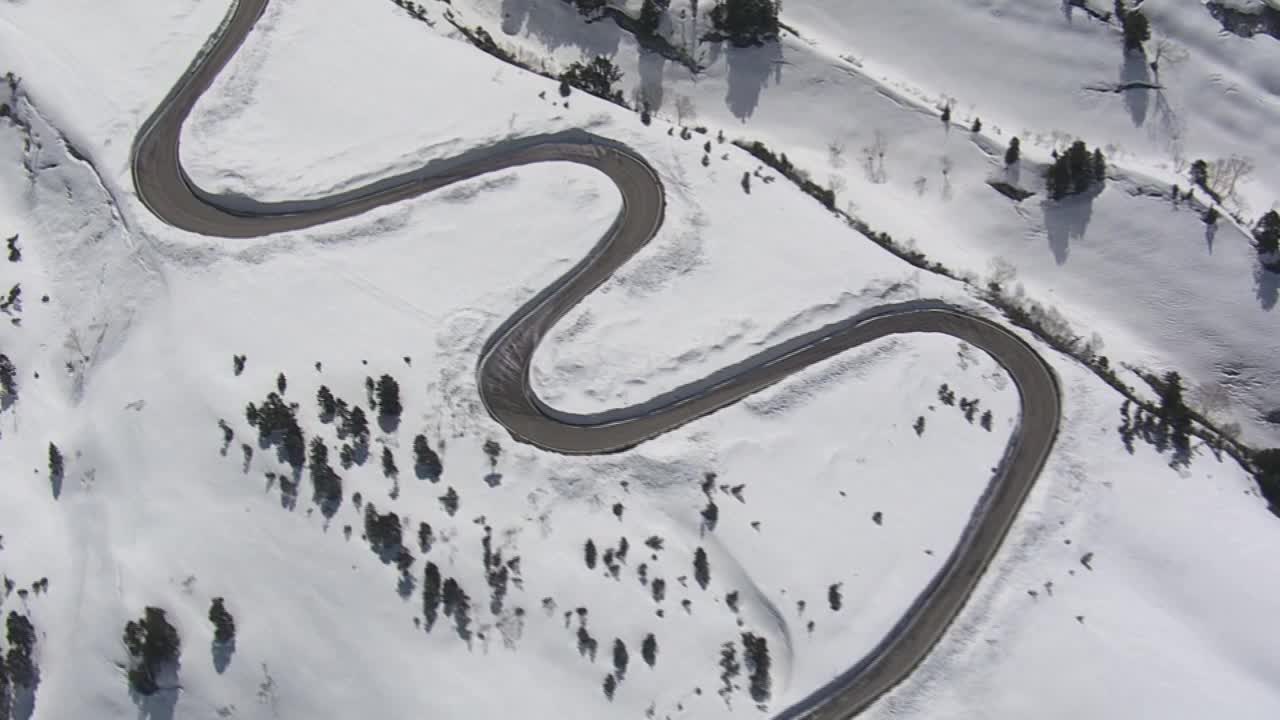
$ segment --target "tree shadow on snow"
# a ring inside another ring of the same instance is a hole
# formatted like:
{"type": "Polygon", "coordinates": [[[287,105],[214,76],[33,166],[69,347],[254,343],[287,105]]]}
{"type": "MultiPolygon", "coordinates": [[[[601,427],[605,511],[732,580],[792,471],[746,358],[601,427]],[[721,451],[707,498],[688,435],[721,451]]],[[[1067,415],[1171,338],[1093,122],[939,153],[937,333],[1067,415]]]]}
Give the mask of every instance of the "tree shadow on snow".
{"type": "Polygon", "coordinates": [[[211,655],[212,661],[215,671],[219,674],[223,674],[229,666],[236,648],[234,638],[230,641],[225,643],[220,643],[216,641],[211,643],[211,655]]]}
{"type": "Polygon", "coordinates": [[[725,48],[728,70],[728,89],[726,99],[727,106],[736,118],[744,121],[752,115],[757,107],[764,87],[768,83],[771,73],[774,77],[774,84],[780,84],[783,60],[781,45],[775,41],[759,47],[739,48],[730,46],[725,48]]]}
{"type": "MultiPolygon", "coordinates": [[[[1143,53],[1137,52],[1125,52],[1120,70],[1120,82],[1122,86],[1138,83],[1152,83],[1151,70],[1143,53]]],[[[1150,104],[1150,94],[1153,90],[1143,87],[1132,87],[1121,91],[1123,96],[1125,105],[1135,126],[1140,128],[1146,120],[1150,104]]]]}
{"type": "Polygon", "coordinates": [[[1255,284],[1256,296],[1262,309],[1269,311],[1275,307],[1280,293],[1280,273],[1269,270],[1259,262],[1255,269],[1255,284]]]}
{"type": "Polygon", "coordinates": [[[1058,265],[1064,265],[1068,259],[1071,240],[1083,237],[1091,220],[1093,200],[1100,191],[1099,187],[1077,195],[1072,195],[1057,201],[1045,200],[1042,205],[1049,246],[1058,265]]]}
{"type": "Polygon", "coordinates": [[[642,100],[648,103],[650,111],[656,111],[661,108],[664,97],[664,73],[667,60],[659,53],[648,51],[642,51],[638,61],[638,70],[640,82],[639,91],[642,100]]]}
{"type": "Polygon", "coordinates": [[[502,0],[502,31],[510,37],[523,31],[535,37],[550,51],[568,45],[578,46],[586,55],[599,55],[614,56],[619,48],[622,31],[613,21],[606,18],[588,18],[583,16],[569,3],[544,0],[502,0]]]}
{"type": "Polygon", "coordinates": [[[379,427],[384,433],[391,434],[395,432],[400,425],[401,421],[400,417],[391,415],[379,414],[378,421],[379,427]]]}
{"type": "Polygon", "coordinates": [[[416,581],[414,577],[411,573],[402,573],[397,582],[397,593],[403,600],[407,600],[412,596],[416,586],[416,581]]]}
{"type": "Polygon", "coordinates": [[[143,695],[130,687],[130,697],[138,709],[138,720],[175,720],[175,710],[181,689],[178,679],[178,663],[172,663],[160,669],[155,678],[156,683],[160,689],[149,695],[143,695]]]}
{"type": "Polygon", "coordinates": [[[12,701],[11,708],[13,720],[29,720],[33,717],[36,701],[36,695],[40,682],[39,672],[37,668],[36,674],[33,680],[32,687],[27,687],[16,683],[12,685],[12,701]]]}

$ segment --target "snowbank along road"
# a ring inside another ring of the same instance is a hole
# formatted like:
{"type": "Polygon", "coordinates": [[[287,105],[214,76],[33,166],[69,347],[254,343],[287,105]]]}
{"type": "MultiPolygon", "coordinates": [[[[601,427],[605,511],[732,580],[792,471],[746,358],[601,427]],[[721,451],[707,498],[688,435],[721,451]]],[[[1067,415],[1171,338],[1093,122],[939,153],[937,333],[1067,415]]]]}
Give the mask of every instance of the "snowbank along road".
{"type": "Polygon", "coordinates": [[[335,196],[310,201],[271,203],[212,195],[195,186],[181,167],[178,148],[182,126],[190,111],[253,28],[270,0],[238,0],[204,49],[139,132],[133,148],[132,167],[137,194],[153,213],[175,227],[213,237],[246,238],[317,226],[491,172],[543,161],[570,161],[600,170],[619,187],[623,208],[610,229],[584,259],[509,318],[487,342],[478,363],[478,389],[490,414],[519,440],[550,451],[577,455],[622,451],[720,409],[829,357],[884,336],[901,333],[943,333],[986,350],[1011,374],[1021,394],[1021,417],[1002,461],[947,562],[876,648],[836,679],[778,715],[782,718],[847,718],[856,715],[905,678],[921,662],[959,612],[1001,544],[1054,443],[1060,415],[1059,385],[1051,369],[1026,342],[994,323],[939,303],[885,307],[847,319],[770,349],[726,371],[635,406],[593,415],[565,414],[542,403],[529,386],[530,368],[535,348],[552,326],[652,239],[664,220],[664,191],[656,174],[642,158],[617,143],[579,130],[532,138],[477,150],[335,196]]]}

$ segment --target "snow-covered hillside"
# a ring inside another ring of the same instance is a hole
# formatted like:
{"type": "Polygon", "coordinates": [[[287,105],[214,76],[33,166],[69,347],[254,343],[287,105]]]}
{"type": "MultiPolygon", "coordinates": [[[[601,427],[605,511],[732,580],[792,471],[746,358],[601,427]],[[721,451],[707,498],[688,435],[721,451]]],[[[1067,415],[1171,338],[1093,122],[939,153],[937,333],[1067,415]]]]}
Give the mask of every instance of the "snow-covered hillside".
{"type": "MultiPolygon", "coordinates": [[[[811,368],[732,407],[622,454],[571,459],[516,444],[482,409],[474,369],[484,340],[516,308],[579,260],[612,222],[621,200],[608,180],[575,165],[545,164],[497,174],[318,229],[241,242],[199,237],[165,227],[137,201],[128,169],[133,135],[226,13],[222,0],[158,9],[141,0],[0,4],[0,69],[21,78],[0,97],[0,237],[18,236],[21,259],[0,263],[0,288],[22,287],[0,330],[0,350],[17,369],[17,389],[0,412],[0,464],[10,470],[0,521],[1,608],[35,624],[36,688],[17,693],[16,718],[502,717],[518,706],[527,717],[770,717],[817,691],[880,641],[952,548],[1017,424],[1018,391],[990,357],[944,336],[896,336],[811,368]],[[344,493],[336,510],[313,501],[313,469],[293,474],[280,447],[260,441],[245,406],[266,407],[273,391],[292,404],[307,443],[323,443],[344,493]],[[184,646],[174,685],[148,697],[129,693],[124,627],[149,605],[165,609],[184,646]],[[369,440],[361,444],[316,401],[321,386],[370,415],[369,440]],[[365,534],[394,511],[410,557],[372,550],[365,534]],[[398,381],[404,412],[380,423],[368,385],[385,374],[398,381]],[[238,627],[233,650],[213,641],[212,598],[224,597],[238,627]],[[438,610],[423,600],[433,569],[467,597],[438,610]],[[745,657],[761,637],[772,661],[763,673],[745,657]],[[417,460],[417,435],[440,457],[441,472],[417,460]],[[50,446],[64,458],[62,473],[50,472],[50,446]]],[[[274,0],[249,41],[197,107],[181,147],[188,172],[210,191],[269,199],[316,198],[471,148],[539,132],[582,126],[627,144],[653,163],[667,193],[667,220],[655,241],[564,320],[538,352],[534,387],[558,409],[592,411],[644,400],[824,324],[882,304],[940,298],[999,320],[964,284],[920,271],[881,249],[720,136],[761,138],[840,188],[839,203],[952,267],[986,279],[993,257],[1010,262],[1029,295],[1054,303],[1085,335],[1097,331],[1113,359],[1182,370],[1197,385],[1225,384],[1249,438],[1271,437],[1258,415],[1274,403],[1274,321],[1245,238],[1225,220],[1208,249],[1197,215],[1141,191],[1173,180],[1157,141],[1115,119],[1116,107],[1038,104],[1015,97],[974,47],[1015,54],[1037,12],[1047,3],[1003,3],[990,21],[967,0],[934,10],[930,22],[953,23],[955,89],[944,87],[906,29],[913,4],[787,3],[798,32],[775,51],[707,49],[708,72],[693,79],[677,65],[641,55],[610,21],[586,25],[560,0],[432,3],[422,23],[386,1],[274,0]],[[1054,129],[1115,146],[1113,178],[1088,209],[1011,204],[984,184],[1015,127],[1030,161],[1047,161],[1054,129]],[[458,40],[444,12],[550,64],[602,52],[664,95],[651,126],[632,113],[500,62],[458,40]],[[1004,131],[974,137],[920,109],[945,92],[1004,131]],[[879,128],[890,142],[887,179],[869,182],[858,155],[879,128]],[[675,108],[708,131],[680,137],[675,108]],[[870,40],[856,34],[873,20],[887,28],[870,40]],[[837,57],[855,51],[862,70],[837,57]]],[[[1028,336],[1060,376],[1065,416],[1054,452],[995,564],[936,652],[866,717],[1274,717],[1280,710],[1280,654],[1274,641],[1280,582],[1267,568],[1280,528],[1239,464],[1199,443],[1185,467],[1142,438],[1123,440],[1134,409],[1086,368],[1028,336]]],[[[1205,36],[1199,15],[1149,0],[1154,25],[1169,34],[1183,21],[1189,78],[1238,39],[1205,36]]],[[[1206,112],[1189,124],[1188,157],[1235,152],[1241,131],[1206,112]]],[[[1099,43],[1119,63],[1115,32],[1078,17],[1043,44],[1099,43]]],[[[1220,60],[1251,99],[1272,68],[1220,60]]],[[[1276,182],[1267,166],[1246,187],[1253,213],[1276,182]]],[[[1091,70],[1054,68],[1051,59],[1035,67],[1065,88],[1091,70]]],[[[1276,111],[1273,104],[1244,102],[1258,123],[1276,111]]]]}

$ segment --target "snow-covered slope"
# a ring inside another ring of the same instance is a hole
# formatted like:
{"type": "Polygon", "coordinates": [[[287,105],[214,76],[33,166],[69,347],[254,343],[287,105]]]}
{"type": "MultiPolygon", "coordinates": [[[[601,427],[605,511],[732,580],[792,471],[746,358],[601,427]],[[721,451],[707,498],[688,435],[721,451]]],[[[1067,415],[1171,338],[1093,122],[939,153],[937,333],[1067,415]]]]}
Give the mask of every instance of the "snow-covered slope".
{"type": "MultiPolygon", "coordinates": [[[[1139,57],[1123,55],[1119,30],[1055,0],[869,3],[787,2],[782,19],[798,32],[764,48],[736,49],[697,41],[709,27],[710,3],[672,5],[660,32],[705,66],[701,73],[640,49],[632,37],[608,21],[586,23],[569,4],[555,0],[460,0],[449,9],[460,25],[482,25],[508,49],[556,69],[583,57],[605,53],[624,71],[623,95],[644,98],[667,118],[724,129],[729,136],[763,140],[836,192],[838,205],[982,284],[995,275],[1062,313],[1079,336],[1098,335],[1109,358],[1158,371],[1176,369],[1202,387],[1203,407],[1256,444],[1275,445],[1280,433],[1269,419],[1280,407],[1274,311],[1280,279],[1260,267],[1249,236],[1227,218],[1208,229],[1200,219],[1203,202],[1175,204],[1168,199],[1173,184],[1188,190],[1187,167],[1194,159],[1244,158],[1254,165],[1228,206],[1250,222],[1280,201],[1277,78],[1280,42],[1264,34],[1250,39],[1229,35],[1200,3],[1154,0],[1143,3],[1155,36],[1174,47],[1160,67],[1159,89],[1114,93],[1108,89],[1150,69],[1139,57]],[[1111,162],[1111,182],[1097,199],[1047,203],[1041,194],[1016,204],[988,187],[988,179],[1006,180],[1039,191],[1039,166],[1077,137],[1104,149],[1111,162]],[[1022,140],[1024,162],[1008,173],[1002,161],[1005,145],[1015,135],[1022,140]],[[937,117],[946,102],[953,106],[952,126],[946,129],[937,117]],[[974,118],[983,120],[982,133],[968,132],[974,118]]],[[[1112,3],[1093,3],[1109,13],[1112,3]]]]}
{"type": "MultiPolygon", "coordinates": [[[[19,370],[19,399],[0,414],[0,463],[14,470],[0,516],[0,572],[23,588],[48,577],[48,591],[5,594],[1,608],[29,615],[39,631],[33,717],[500,717],[518,705],[529,717],[762,716],[818,690],[879,639],[948,552],[1016,424],[1017,392],[989,358],[944,337],[899,336],[809,370],[745,402],[622,455],[562,458],[512,443],[480,408],[473,376],[478,349],[508,313],[579,259],[618,212],[618,193],[601,178],[575,166],[545,165],[509,172],[309,232],[242,242],[198,238],[163,227],[136,202],[128,172],[128,142],[226,10],[218,1],[158,12],[139,0],[110,4],[58,0],[0,7],[0,66],[23,77],[20,91],[5,96],[19,122],[0,121],[0,235],[20,234],[21,262],[0,264],[2,286],[22,283],[23,302],[0,332],[0,348],[19,370]],[[344,502],[330,519],[313,502],[306,472],[293,495],[288,467],[258,441],[244,410],[278,388],[280,374],[307,439],[320,438],[344,483],[344,502]],[[149,605],[164,607],[184,638],[179,691],[131,697],[124,676],[123,626],[149,605]],[[366,462],[340,468],[338,430],[319,416],[319,386],[371,411],[364,378],[396,377],[406,406],[399,427],[375,425],[366,462]],[[364,505],[397,513],[415,560],[405,580],[362,540],[364,505]],[[752,701],[745,667],[722,695],[725,647],[743,664],[742,633],[765,637],[773,659],[763,711],[752,701]],[[441,616],[427,633],[421,592],[428,561],[469,594],[469,625],[441,616]],[[228,665],[215,649],[206,613],[213,596],[225,597],[240,630],[228,665]],[[420,432],[442,456],[442,477],[418,477],[411,445],[420,432]],[[611,700],[603,690],[618,639],[630,658],[611,700]],[[944,399],[943,387],[982,403],[971,419],[944,399]],[[65,455],[65,478],[54,483],[46,467],[50,442],[65,455]],[[711,568],[705,589],[693,569],[699,547],[711,568]],[[659,646],[651,669],[639,649],[650,632],[659,646]],[[384,447],[399,468],[394,479],[379,468],[384,447]],[[421,522],[432,526],[430,550],[418,544],[421,522]]],[[[885,253],[710,131],[683,141],[662,118],[646,128],[635,115],[574,92],[565,106],[553,82],[526,74],[432,31],[391,4],[280,0],[198,109],[182,146],[189,171],[210,189],[279,198],[314,196],[480,143],[578,125],[630,144],[654,163],[668,192],[668,219],[656,241],[560,325],[538,356],[537,389],[558,408],[587,409],[644,399],[837,318],[882,303],[939,297],[983,311],[962,285],[920,272],[885,253]]],[[[1272,717],[1280,710],[1280,661],[1266,623],[1277,615],[1280,586],[1262,570],[1280,531],[1239,466],[1201,447],[1185,469],[1140,440],[1128,452],[1117,432],[1123,399],[1078,365],[1039,346],[1061,375],[1066,416],[1056,450],[995,567],[934,656],[869,717],[1126,717],[1272,717]]],[[[1018,240],[1017,216],[960,178],[989,172],[979,149],[917,111],[899,109],[874,121],[957,146],[949,200],[931,175],[925,198],[886,182],[906,228],[959,227],[957,239],[918,232],[920,246],[954,264],[981,246],[966,230],[991,207],[1006,214],[994,243],[1018,240]]],[[[859,118],[879,86],[841,70],[852,98],[802,88],[768,126],[762,99],[748,132],[781,143],[784,119],[815,140],[793,152],[797,162],[824,162],[826,128],[805,130],[807,101],[859,118]]],[[[1136,327],[1111,296],[1083,302],[1100,284],[1063,285],[1063,312],[1116,335],[1136,327]]],[[[1094,221],[1133,222],[1152,237],[1144,198],[1128,200],[1120,179],[1096,202],[1094,221]]],[[[1159,309],[1160,295],[1131,315],[1170,323],[1194,309],[1159,309]]],[[[1226,347],[1264,318],[1233,311],[1226,347]]],[[[1091,243],[1073,240],[1068,270],[1085,265],[1091,243]]],[[[1126,335],[1131,358],[1165,358],[1126,335]]]]}

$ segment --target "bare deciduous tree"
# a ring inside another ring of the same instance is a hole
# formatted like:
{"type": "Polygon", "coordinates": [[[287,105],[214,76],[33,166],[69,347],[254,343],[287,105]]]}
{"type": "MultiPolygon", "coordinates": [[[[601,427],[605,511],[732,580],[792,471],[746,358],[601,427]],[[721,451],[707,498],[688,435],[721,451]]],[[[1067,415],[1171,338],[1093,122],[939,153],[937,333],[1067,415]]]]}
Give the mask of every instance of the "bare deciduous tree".
{"type": "Polygon", "coordinates": [[[689,96],[683,95],[677,95],[674,102],[678,124],[685,125],[687,121],[691,121],[697,118],[696,107],[693,100],[689,96]]]}
{"type": "Polygon", "coordinates": [[[882,131],[876,129],[872,144],[863,148],[862,152],[864,171],[869,181],[876,184],[882,184],[888,181],[884,163],[888,148],[887,139],[882,131]]]}
{"type": "Polygon", "coordinates": [[[1148,45],[1148,52],[1151,59],[1150,64],[1156,83],[1160,83],[1160,71],[1162,63],[1166,66],[1178,64],[1186,60],[1190,56],[1186,49],[1166,37],[1158,37],[1155,42],[1148,45]]]}
{"type": "Polygon", "coordinates": [[[835,168],[842,168],[845,164],[844,154],[845,150],[844,144],[838,141],[832,140],[828,146],[828,156],[830,165],[835,168]]]}
{"type": "Polygon", "coordinates": [[[1209,187],[1221,197],[1230,199],[1239,203],[1239,199],[1236,193],[1238,183],[1246,178],[1251,174],[1255,167],[1252,161],[1237,155],[1233,155],[1228,158],[1220,158],[1215,160],[1209,175],[1209,187]]]}

